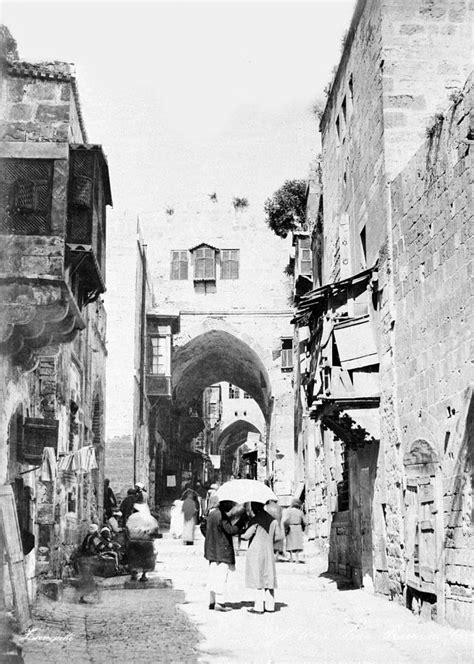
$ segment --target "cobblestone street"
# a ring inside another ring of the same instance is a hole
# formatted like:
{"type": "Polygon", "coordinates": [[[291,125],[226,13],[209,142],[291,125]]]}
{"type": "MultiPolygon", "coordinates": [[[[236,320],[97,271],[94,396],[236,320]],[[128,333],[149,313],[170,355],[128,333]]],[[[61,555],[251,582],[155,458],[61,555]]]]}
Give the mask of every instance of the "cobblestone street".
{"type": "Polygon", "coordinates": [[[244,589],[245,552],[238,555],[236,572],[229,585],[228,601],[234,610],[224,614],[209,611],[206,587],[206,563],[202,555],[202,536],[197,532],[195,546],[188,547],[166,535],[159,543],[159,554],[154,579],[167,578],[172,580],[174,589],[156,588],[139,590],[119,589],[102,591],[100,603],[92,605],[77,604],[77,595],[66,591],[64,602],[56,603],[42,598],[36,609],[35,630],[22,643],[24,664],[75,662],[247,662],[382,663],[464,663],[472,661],[472,637],[470,633],[422,621],[400,606],[360,590],[338,589],[335,581],[324,575],[325,564],[323,558],[310,556],[307,551],[305,564],[278,563],[277,570],[279,583],[276,614],[252,615],[245,610],[252,604],[252,593],[244,589]]]}

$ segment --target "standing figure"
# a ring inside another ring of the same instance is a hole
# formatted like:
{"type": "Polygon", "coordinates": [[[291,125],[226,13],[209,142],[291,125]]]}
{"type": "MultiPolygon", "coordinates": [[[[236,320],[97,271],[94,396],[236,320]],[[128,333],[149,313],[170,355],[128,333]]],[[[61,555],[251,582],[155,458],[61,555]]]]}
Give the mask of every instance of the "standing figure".
{"type": "Polygon", "coordinates": [[[184,495],[184,499],[182,505],[182,512],[184,517],[182,538],[185,545],[194,545],[194,532],[197,518],[198,510],[195,499],[191,490],[187,490],[184,495]]]}
{"type": "Polygon", "coordinates": [[[129,517],[133,512],[133,506],[136,501],[135,489],[130,487],[127,491],[127,495],[122,501],[120,507],[120,511],[122,512],[122,516],[123,524],[127,525],[126,524],[129,517]]]}
{"type": "Polygon", "coordinates": [[[99,535],[99,526],[93,523],[89,525],[88,532],[85,537],[80,548],[77,560],[77,567],[79,576],[78,583],[78,587],[80,591],[79,603],[87,603],[85,597],[93,593],[97,593],[97,585],[94,578],[95,564],[95,560],[98,554],[101,543],[101,539],[99,535]]]}
{"type": "Polygon", "coordinates": [[[246,520],[246,516],[244,513],[234,525],[231,521],[229,515],[234,504],[232,501],[221,501],[216,509],[211,507],[207,517],[205,541],[205,557],[209,562],[209,571],[208,586],[210,594],[209,609],[219,611],[230,611],[230,607],[224,606],[225,590],[229,573],[235,569],[235,555],[232,536],[241,531],[246,520]]]}
{"type": "Polygon", "coordinates": [[[256,589],[254,607],[248,612],[262,614],[266,611],[273,612],[275,608],[274,590],[277,586],[276,571],[274,551],[274,541],[281,538],[281,533],[277,521],[266,511],[262,503],[251,502],[251,509],[252,513],[249,528],[241,537],[249,542],[246,558],[246,587],[256,589]]]}
{"type": "Polygon", "coordinates": [[[286,557],[284,551],[284,544],[282,524],[281,522],[282,516],[282,508],[280,504],[276,501],[272,500],[265,505],[265,509],[270,515],[274,517],[277,522],[281,534],[281,538],[274,541],[274,547],[275,557],[276,561],[286,561],[286,557]]]}
{"type": "Polygon", "coordinates": [[[127,538],[127,553],[128,563],[131,573],[131,580],[136,582],[138,574],[138,570],[142,569],[142,575],[138,581],[147,582],[146,572],[154,570],[156,559],[156,555],[154,547],[153,540],[157,535],[159,530],[157,521],[151,514],[147,503],[141,502],[134,505],[135,512],[129,517],[126,524],[127,538]]]}
{"type": "Polygon", "coordinates": [[[295,556],[295,561],[298,563],[304,563],[298,559],[300,551],[303,551],[303,534],[306,524],[304,515],[301,509],[301,502],[297,499],[293,499],[290,507],[286,512],[283,523],[286,537],[286,548],[290,555],[290,562],[293,562],[293,553],[295,556]]]}
{"type": "Polygon", "coordinates": [[[104,492],[103,505],[106,517],[107,518],[111,517],[113,508],[117,506],[117,501],[114,493],[110,485],[110,480],[105,478],[104,483],[104,492]]]}
{"type": "Polygon", "coordinates": [[[183,501],[181,500],[175,500],[171,506],[170,523],[170,534],[174,539],[178,539],[182,537],[183,532],[184,516],[182,509],[183,501]]]}

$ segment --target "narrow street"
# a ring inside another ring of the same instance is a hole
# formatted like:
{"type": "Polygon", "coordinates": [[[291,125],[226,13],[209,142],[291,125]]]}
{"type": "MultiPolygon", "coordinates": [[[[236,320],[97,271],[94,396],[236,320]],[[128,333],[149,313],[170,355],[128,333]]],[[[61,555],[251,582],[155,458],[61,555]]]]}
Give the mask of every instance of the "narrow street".
{"type": "Polygon", "coordinates": [[[251,662],[378,663],[464,663],[472,661],[472,635],[467,632],[423,621],[400,606],[360,590],[350,590],[344,583],[339,591],[336,582],[324,574],[325,562],[322,557],[310,556],[308,544],[305,564],[278,563],[277,611],[273,614],[251,615],[245,610],[252,605],[252,593],[244,588],[245,553],[241,551],[237,559],[236,572],[229,586],[228,602],[234,610],[224,614],[209,611],[207,604],[206,563],[202,555],[203,537],[197,532],[194,547],[187,547],[167,534],[160,540],[157,565],[152,577],[155,584],[159,578],[172,580],[173,589],[157,588],[138,590],[103,590],[99,604],[77,605],[77,597],[67,592],[63,603],[55,603],[42,598],[37,609],[36,631],[22,641],[24,663],[31,664],[72,662],[251,662]]]}

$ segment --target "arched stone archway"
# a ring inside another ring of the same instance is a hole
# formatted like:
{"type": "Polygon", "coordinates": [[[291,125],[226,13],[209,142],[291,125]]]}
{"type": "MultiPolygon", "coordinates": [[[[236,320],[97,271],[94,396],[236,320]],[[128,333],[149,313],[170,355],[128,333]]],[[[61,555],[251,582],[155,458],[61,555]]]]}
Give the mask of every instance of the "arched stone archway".
{"type": "Polygon", "coordinates": [[[173,357],[172,370],[173,398],[177,404],[187,406],[207,387],[221,381],[226,381],[238,386],[252,396],[259,405],[266,419],[270,417],[271,401],[271,388],[267,369],[257,353],[246,343],[226,331],[212,329],[192,339],[183,346],[177,349],[173,357]]]}
{"type": "Polygon", "coordinates": [[[239,455],[239,451],[246,442],[248,432],[257,433],[262,438],[262,432],[251,422],[247,420],[239,419],[227,426],[221,433],[218,443],[218,447],[221,457],[221,476],[224,481],[232,475],[238,475],[241,463],[241,455],[239,455]]]}

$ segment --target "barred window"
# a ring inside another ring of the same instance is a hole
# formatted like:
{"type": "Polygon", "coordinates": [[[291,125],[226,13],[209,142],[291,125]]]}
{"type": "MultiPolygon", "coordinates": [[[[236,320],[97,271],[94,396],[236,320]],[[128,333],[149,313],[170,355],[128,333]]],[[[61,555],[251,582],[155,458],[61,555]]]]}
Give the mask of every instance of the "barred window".
{"type": "Polygon", "coordinates": [[[239,249],[225,249],[221,251],[221,279],[239,279],[239,249]]]}
{"type": "Polygon", "coordinates": [[[215,250],[210,247],[202,247],[195,249],[194,264],[194,280],[215,280],[216,276],[215,263],[215,250]]]}
{"type": "Polygon", "coordinates": [[[46,235],[50,233],[51,223],[51,205],[54,160],[36,159],[0,159],[0,232],[30,235],[46,235]]]}
{"type": "Polygon", "coordinates": [[[171,253],[171,280],[188,280],[188,256],[187,251],[173,250],[171,253]]]}

